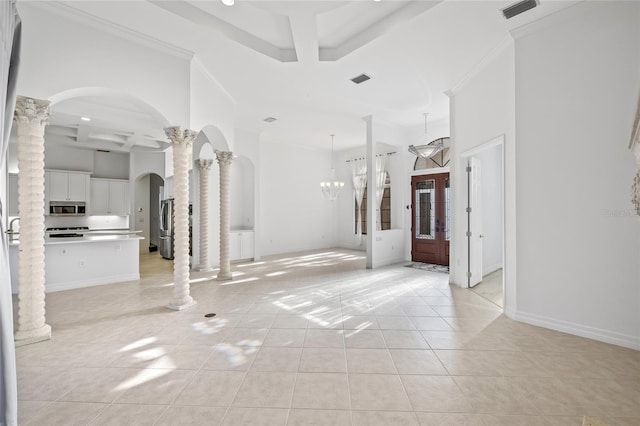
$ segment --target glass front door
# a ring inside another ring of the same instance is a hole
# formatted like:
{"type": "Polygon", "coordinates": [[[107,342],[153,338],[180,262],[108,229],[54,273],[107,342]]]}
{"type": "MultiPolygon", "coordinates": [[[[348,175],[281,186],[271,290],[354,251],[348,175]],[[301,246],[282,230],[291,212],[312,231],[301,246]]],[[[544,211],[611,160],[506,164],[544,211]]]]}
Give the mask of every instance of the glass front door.
{"type": "Polygon", "coordinates": [[[412,190],[413,194],[412,205],[412,261],[444,265],[449,265],[450,214],[449,191],[449,172],[440,174],[426,175],[412,177],[412,190]]]}

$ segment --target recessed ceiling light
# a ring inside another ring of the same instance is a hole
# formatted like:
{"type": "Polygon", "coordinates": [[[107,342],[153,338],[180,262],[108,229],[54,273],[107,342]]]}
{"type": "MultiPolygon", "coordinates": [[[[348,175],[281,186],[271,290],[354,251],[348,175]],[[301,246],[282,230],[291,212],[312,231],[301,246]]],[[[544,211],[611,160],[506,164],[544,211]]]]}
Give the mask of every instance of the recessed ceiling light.
{"type": "Polygon", "coordinates": [[[222,3],[227,6],[233,6],[235,2],[235,0],[221,0],[222,3]]]}
{"type": "Polygon", "coordinates": [[[87,121],[87,122],[91,121],[91,118],[82,116],[82,117],[79,118],[83,121],[87,121]]]}
{"type": "Polygon", "coordinates": [[[264,121],[268,123],[271,123],[277,120],[276,118],[272,117],[268,117],[263,120],[264,121]]]}
{"type": "Polygon", "coordinates": [[[351,79],[352,82],[356,84],[360,84],[370,79],[371,77],[363,73],[364,74],[362,74],[351,79]]]}

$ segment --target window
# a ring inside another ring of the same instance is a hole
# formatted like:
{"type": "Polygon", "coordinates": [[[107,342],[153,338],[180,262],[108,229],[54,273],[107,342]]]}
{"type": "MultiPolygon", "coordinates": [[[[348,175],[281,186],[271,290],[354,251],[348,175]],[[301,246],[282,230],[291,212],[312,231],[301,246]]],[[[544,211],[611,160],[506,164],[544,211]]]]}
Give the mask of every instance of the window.
{"type": "MultiPolygon", "coordinates": [[[[391,229],[391,196],[390,177],[388,171],[386,173],[384,189],[381,206],[381,230],[386,230],[391,229]]],[[[362,203],[360,208],[362,224],[362,234],[367,235],[367,202],[368,184],[364,192],[362,203]]],[[[354,233],[357,233],[357,204],[354,197],[354,233]]]]}

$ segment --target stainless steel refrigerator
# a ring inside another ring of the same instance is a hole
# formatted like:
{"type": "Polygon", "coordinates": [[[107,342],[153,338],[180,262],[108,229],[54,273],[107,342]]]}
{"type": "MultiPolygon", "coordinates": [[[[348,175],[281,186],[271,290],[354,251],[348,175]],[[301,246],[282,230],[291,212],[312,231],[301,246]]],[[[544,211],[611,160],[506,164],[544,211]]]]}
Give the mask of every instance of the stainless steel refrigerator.
{"type": "Polygon", "coordinates": [[[174,199],[166,199],[161,201],[160,212],[160,233],[159,237],[160,241],[159,248],[161,256],[166,259],[174,259],[174,253],[174,199]]]}

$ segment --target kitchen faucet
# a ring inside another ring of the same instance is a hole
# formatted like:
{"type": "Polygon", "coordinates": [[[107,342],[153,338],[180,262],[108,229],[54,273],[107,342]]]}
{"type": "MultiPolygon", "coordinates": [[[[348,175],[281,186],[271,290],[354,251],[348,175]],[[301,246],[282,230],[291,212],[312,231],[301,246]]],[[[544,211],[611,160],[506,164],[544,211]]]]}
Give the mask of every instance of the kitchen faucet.
{"type": "Polygon", "coordinates": [[[15,232],[13,229],[13,226],[14,222],[19,220],[21,218],[17,217],[16,217],[9,222],[9,228],[6,232],[9,236],[9,241],[13,241],[15,234],[19,234],[19,232],[15,232]]]}

